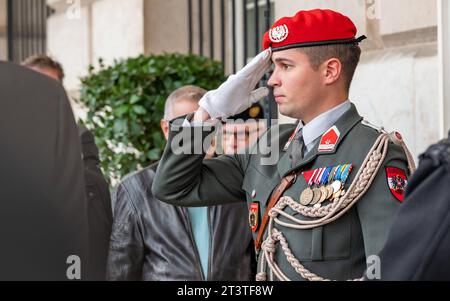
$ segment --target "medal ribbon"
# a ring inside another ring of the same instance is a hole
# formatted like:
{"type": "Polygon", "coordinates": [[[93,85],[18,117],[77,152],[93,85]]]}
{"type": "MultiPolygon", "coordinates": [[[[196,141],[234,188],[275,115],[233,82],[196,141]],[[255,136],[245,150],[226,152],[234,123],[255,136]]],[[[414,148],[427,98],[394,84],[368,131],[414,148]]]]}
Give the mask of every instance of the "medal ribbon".
{"type": "Polygon", "coordinates": [[[349,175],[352,170],[353,165],[351,164],[347,164],[343,166],[345,166],[345,168],[342,174],[341,181],[344,185],[347,180],[349,175]]]}
{"type": "Polygon", "coordinates": [[[320,184],[323,185],[327,184],[328,179],[331,172],[333,168],[334,167],[327,167],[325,171],[322,176],[320,184]]]}

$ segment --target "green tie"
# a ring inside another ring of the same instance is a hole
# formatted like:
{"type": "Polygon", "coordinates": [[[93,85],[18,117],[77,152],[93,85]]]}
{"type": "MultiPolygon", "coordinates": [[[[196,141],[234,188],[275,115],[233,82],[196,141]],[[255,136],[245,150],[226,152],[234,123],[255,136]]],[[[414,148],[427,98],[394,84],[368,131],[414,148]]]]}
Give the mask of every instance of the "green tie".
{"type": "Polygon", "coordinates": [[[302,129],[299,130],[299,131],[292,142],[291,161],[291,166],[293,167],[297,165],[303,159],[304,151],[304,142],[302,133],[302,129]]]}

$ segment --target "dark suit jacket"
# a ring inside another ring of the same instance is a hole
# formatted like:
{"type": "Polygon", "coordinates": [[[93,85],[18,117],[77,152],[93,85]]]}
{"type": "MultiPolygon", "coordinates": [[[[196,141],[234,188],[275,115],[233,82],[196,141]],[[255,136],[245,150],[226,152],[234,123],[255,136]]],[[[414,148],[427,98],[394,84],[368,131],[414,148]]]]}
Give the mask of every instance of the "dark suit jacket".
{"type": "Polygon", "coordinates": [[[84,174],[86,187],[86,195],[88,203],[89,236],[90,244],[90,252],[91,266],[92,270],[90,274],[90,279],[98,281],[106,280],[106,267],[112,223],[112,215],[111,198],[108,184],[104,177],[99,165],[99,152],[93,135],[85,126],[78,126],[81,141],[83,161],[84,165],[84,174]]]}
{"type": "Polygon", "coordinates": [[[81,259],[81,273],[85,273],[88,263],[87,252],[88,242],[87,213],[79,137],[73,114],[63,87],[54,80],[28,69],[12,64],[0,62],[0,237],[1,241],[0,254],[0,280],[67,280],[67,269],[72,265],[67,263],[68,256],[75,255],[81,259]]]}
{"type": "Polygon", "coordinates": [[[421,156],[421,162],[416,172],[408,185],[405,203],[399,211],[394,223],[386,245],[380,255],[381,269],[381,280],[390,281],[450,281],[450,191],[450,138],[428,148],[425,154],[421,156]]]}

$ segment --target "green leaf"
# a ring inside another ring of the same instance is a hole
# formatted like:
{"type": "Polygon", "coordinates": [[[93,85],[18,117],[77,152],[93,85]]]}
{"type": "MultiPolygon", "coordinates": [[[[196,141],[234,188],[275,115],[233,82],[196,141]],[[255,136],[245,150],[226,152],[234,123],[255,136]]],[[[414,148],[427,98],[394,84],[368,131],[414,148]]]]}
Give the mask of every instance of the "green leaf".
{"type": "Polygon", "coordinates": [[[128,112],[130,107],[127,105],[123,105],[119,107],[114,109],[114,115],[120,117],[121,117],[126,113],[128,112]]]}
{"type": "Polygon", "coordinates": [[[137,105],[138,106],[134,106],[133,109],[134,112],[139,115],[144,115],[148,112],[147,111],[143,106],[137,105]]]}
{"type": "Polygon", "coordinates": [[[130,97],[130,102],[131,104],[135,104],[141,100],[141,98],[137,95],[132,95],[131,99],[130,97]]]}
{"type": "Polygon", "coordinates": [[[127,127],[127,121],[122,119],[116,119],[114,123],[114,131],[117,133],[121,133],[125,131],[126,131],[127,127]]]}

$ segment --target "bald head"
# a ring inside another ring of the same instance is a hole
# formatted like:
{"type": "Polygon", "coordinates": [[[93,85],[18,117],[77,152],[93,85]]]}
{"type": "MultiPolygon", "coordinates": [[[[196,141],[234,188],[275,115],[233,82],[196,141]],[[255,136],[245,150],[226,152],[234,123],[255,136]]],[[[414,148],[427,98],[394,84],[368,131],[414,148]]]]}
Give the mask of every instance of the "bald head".
{"type": "Polygon", "coordinates": [[[163,132],[166,139],[168,138],[169,128],[169,121],[175,118],[183,116],[188,114],[193,113],[198,110],[199,106],[198,104],[200,100],[205,94],[207,90],[194,86],[185,86],[174,91],[167,99],[165,104],[164,117],[161,121],[161,127],[163,132]]]}
{"type": "Polygon", "coordinates": [[[165,105],[164,115],[164,119],[168,121],[175,118],[192,113],[198,109],[198,103],[207,91],[199,87],[193,86],[185,86],[174,91],[167,99],[165,105]]]}

